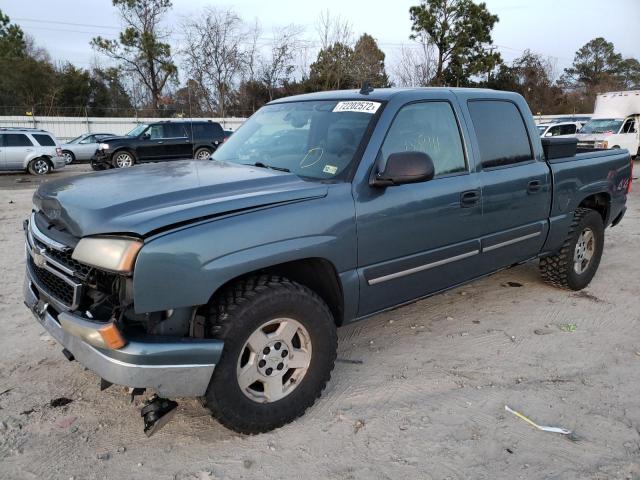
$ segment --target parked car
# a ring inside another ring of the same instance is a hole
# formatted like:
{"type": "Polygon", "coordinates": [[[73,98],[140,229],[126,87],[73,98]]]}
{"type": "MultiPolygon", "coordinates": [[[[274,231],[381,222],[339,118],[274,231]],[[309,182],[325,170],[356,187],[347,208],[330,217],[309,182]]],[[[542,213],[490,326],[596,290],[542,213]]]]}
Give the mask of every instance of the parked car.
{"type": "Polygon", "coordinates": [[[75,138],[66,143],[61,145],[63,155],[67,164],[69,164],[75,161],[89,161],[95,153],[98,148],[98,146],[105,138],[114,137],[116,134],[108,133],[86,133],[75,138]]]}
{"type": "Polygon", "coordinates": [[[52,170],[63,168],[65,163],[61,150],[54,135],[44,130],[31,128],[6,128],[0,128],[0,170],[24,170],[35,175],[49,174],[52,170]]]}
{"type": "Polygon", "coordinates": [[[627,149],[633,157],[640,155],[640,90],[633,91],[611,92],[597,95],[593,118],[578,133],[579,147],[585,149],[627,149]]]}
{"type": "Polygon", "coordinates": [[[538,259],[543,280],[574,291],[586,287],[596,273],[603,250],[605,228],[620,223],[631,186],[631,161],[627,151],[576,153],[576,139],[541,139],[527,104],[519,94],[492,90],[422,88],[324,92],[274,100],[259,110],[207,160],[147,165],[125,172],[113,171],[40,185],[34,196],[33,213],[25,225],[28,245],[25,302],[45,329],[65,348],[65,354],[97,373],[104,381],[158,392],[141,411],[150,434],[177,404],[165,397],[201,396],[213,415],[228,428],[245,433],[265,432],[293,421],[315,402],[327,384],[336,359],[337,327],[454,287],[514,265],[538,259]]]}
{"type": "Polygon", "coordinates": [[[139,125],[123,137],[113,137],[103,139],[93,157],[91,163],[94,170],[102,170],[108,168],[125,168],[130,167],[137,163],[193,158],[201,160],[207,160],[216,148],[224,142],[225,134],[220,124],[212,121],[165,121],[139,125]]]}
{"type": "Polygon", "coordinates": [[[549,137],[571,135],[575,135],[579,131],[583,124],[579,122],[558,122],[554,123],[537,124],[537,127],[541,138],[542,137],[549,137]]]}

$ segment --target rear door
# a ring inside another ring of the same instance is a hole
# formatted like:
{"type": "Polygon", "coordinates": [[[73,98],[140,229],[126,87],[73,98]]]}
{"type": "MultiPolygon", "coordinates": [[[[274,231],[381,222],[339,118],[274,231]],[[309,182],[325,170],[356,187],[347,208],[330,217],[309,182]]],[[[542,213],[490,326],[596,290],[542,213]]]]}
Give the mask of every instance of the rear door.
{"type": "Polygon", "coordinates": [[[439,92],[444,98],[409,103],[400,108],[389,128],[378,155],[383,160],[392,153],[406,151],[420,151],[429,154],[435,164],[436,178],[426,182],[381,188],[370,186],[368,182],[354,182],[358,238],[358,264],[360,275],[360,300],[359,315],[364,315],[429,294],[472,278],[476,275],[480,248],[479,238],[482,227],[481,194],[479,177],[469,164],[461,127],[459,108],[452,94],[439,92]]]}
{"type": "Polygon", "coordinates": [[[538,254],[546,238],[551,200],[551,184],[550,169],[542,157],[540,149],[534,149],[530,132],[535,132],[535,125],[529,131],[525,118],[533,121],[526,105],[503,99],[480,98],[467,100],[467,106],[479,162],[483,204],[482,246],[484,269],[487,272],[531,258],[538,254]]]}
{"type": "Polygon", "coordinates": [[[4,135],[0,133],[0,170],[4,170],[8,169],[6,166],[4,149],[4,135]]]}
{"type": "Polygon", "coordinates": [[[192,146],[187,131],[187,124],[179,123],[168,123],[164,125],[165,143],[166,149],[165,151],[168,158],[179,158],[188,159],[193,157],[192,150],[192,146]]]}

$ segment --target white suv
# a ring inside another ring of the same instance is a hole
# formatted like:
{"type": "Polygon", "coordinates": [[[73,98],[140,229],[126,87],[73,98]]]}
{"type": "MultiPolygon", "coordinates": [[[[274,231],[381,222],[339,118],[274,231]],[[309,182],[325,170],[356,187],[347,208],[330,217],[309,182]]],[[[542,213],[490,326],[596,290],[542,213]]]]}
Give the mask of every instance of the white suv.
{"type": "Polygon", "coordinates": [[[62,152],[54,135],[41,129],[0,127],[0,170],[25,170],[32,174],[41,175],[49,173],[53,170],[61,168],[66,165],[62,152]]]}

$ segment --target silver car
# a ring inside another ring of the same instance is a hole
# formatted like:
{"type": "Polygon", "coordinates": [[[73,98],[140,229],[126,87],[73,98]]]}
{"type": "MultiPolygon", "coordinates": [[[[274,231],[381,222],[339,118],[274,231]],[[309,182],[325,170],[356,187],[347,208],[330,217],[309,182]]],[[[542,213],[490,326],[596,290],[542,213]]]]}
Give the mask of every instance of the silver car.
{"type": "Polygon", "coordinates": [[[0,170],[25,170],[32,174],[43,175],[65,166],[65,162],[60,148],[54,135],[44,130],[32,128],[19,128],[1,127],[0,132],[0,170]]]}
{"type": "Polygon", "coordinates": [[[99,144],[104,138],[116,136],[115,134],[107,133],[86,133],[62,145],[63,155],[67,164],[69,164],[75,161],[89,161],[97,149],[99,144]]]}

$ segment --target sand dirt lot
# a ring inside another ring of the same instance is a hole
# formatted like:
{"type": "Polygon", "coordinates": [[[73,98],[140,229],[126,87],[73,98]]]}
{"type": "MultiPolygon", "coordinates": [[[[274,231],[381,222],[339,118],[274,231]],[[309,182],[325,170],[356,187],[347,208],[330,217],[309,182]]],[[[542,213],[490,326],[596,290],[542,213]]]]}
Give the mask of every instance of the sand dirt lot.
{"type": "MultiPolygon", "coordinates": [[[[114,386],[100,393],[98,377],[62,356],[60,347],[46,335],[22,303],[24,252],[21,222],[29,214],[34,182],[19,181],[24,175],[0,175],[0,325],[0,479],[291,479],[640,479],[640,181],[636,180],[624,222],[607,232],[604,256],[595,280],[579,294],[550,287],[540,281],[535,264],[520,266],[438,296],[341,328],[337,365],[324,395],[300,420],[271,433],[248,437],[236,434],[214,422],[197,400],[182,399],[176,417],[152,438],[144,437],[139,410],[142,398],[131,404],[124,388],[114,386]],[[536,430],[503,409],[507,404],[541,424],[564,427],[576,432],[573,438],[536,430]]],[[[73,167],[52,177],[88,171],[86,166],[73,167]]]]}

